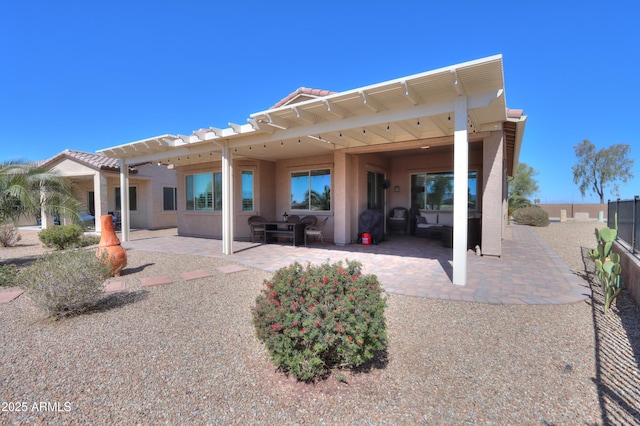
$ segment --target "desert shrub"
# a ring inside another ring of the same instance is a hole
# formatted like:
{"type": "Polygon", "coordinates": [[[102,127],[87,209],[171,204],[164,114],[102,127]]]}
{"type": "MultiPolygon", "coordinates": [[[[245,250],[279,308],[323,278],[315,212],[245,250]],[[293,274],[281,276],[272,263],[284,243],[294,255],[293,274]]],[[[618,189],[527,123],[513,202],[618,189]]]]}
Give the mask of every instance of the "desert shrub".
{"type": "Polygon", "coordinates": [[[536,226],[541,227],[545,227],[549,225],[549,218],[547,213],[539,206],[534,205],[527,207],[521,208],[514,210],[513,214],[513,218],[516,223],[524,225],[536,226]]]}
{"type": "Polygon", "coordinates": [[[46,310],[50,316],[62,317],[66,315],[80,313],[94,305],[99,301],[103,294],[103,283],[109,275],[110,266],[101,259],[97,257],[94,251],[75,250],[64,252],[54,252],[46,255],[24,270],[20,274],[23,285],[34,302],[46,310]]]}
{"type": "Polygon", "coordinates": [[[0,265],[0,287],[11,287],[15,285],[17,281],[17,277],[18,271],[16,265],[11,264],[9,265],[0,265]]]}
{"type": "Polygon", "coordinates": [[[345,266],[341,262],[316,266],[308,265],[304,267],[297,262],[287,267],[279,269],[270,280],[265,281],[266,287],[256,299],[256,305],[253,309],[253,320],[258,338],[264,342],[276,366],[282,370],[306,381],[326,376],[333,367],[357,367],[374,358],[377,352],[386,348],[386,325],[384,315],[385,300],[382,296],[382,288],[375,275],[362,275],[360,262],[348,261],[345,266]]]}
{"type": "Polygon", "coordinates": [[[13,247],[17,242],[21,240],[21,237],[15,225],[8,223],[0,224],[0,246],[5,247],[13,247]]]}
{"type": "Polygon", "coordinates": [[[83,233],[83,227],[74,223],[69,225],[57,226],[50,227],[41,231],[38,235],[39,239],[48,247],[53,247],[59,250],[71,247],[76,247],[80,245],[80,237],[83,233]]]}
{"type": "Polygon", "coordinates": [[[89,246],[98,244],[100,241],[100,237],[93,235],[83,235],[80,239],[78,246],[81,247],[87,247],[89,246]]]}

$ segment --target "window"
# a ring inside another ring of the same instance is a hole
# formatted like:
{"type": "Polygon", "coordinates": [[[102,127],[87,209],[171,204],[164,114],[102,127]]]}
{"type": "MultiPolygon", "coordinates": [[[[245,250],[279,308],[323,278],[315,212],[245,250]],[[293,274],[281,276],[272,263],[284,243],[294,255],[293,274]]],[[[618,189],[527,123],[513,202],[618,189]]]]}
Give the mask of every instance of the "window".
{"type": "Polygon", "coordinates": [[[320,169],[301,172],[295,172],[291,173],[291,210],[297,210],[327,211],[331,210],[331,173],[329,169],[320,169]]]}
{"type": "MultiPolygon", "coordinates": [[[[453,172],[445,172],[443,173],[420,173],[411,175],[411,188],[412,206],[422,209],[453,211],[453,198],[454,176],[453,172]]],[[[468,177],[468,210],[477,210],[477,171],[470,171],[468,177]]]]}
{"type": "Polygon", "coordinates": [[[177,211],[177,188],[173,187],[163,187],[163,211],[177,211]]]}
{"type": "Polygon", "coordinates": [[[242,170],[242,211],[254,211],[254,182],[253,171],[249,170],[242,170]]]}
{"type": "Polygon", "coordinates": [[[217,210],[222,210],[222,173],[202,173],[204,174],[186,175],[186,210],[196,211],[217,210]]]}
{"type": "MultiPolygon", "coordinates": [[[[131,186],[129,189],[129,211],[137,211],[137,187],[131,186]]],[[[116,210],[121,210],[121,198],[120,187],[115,187],[115,202],[116,210]]]]}

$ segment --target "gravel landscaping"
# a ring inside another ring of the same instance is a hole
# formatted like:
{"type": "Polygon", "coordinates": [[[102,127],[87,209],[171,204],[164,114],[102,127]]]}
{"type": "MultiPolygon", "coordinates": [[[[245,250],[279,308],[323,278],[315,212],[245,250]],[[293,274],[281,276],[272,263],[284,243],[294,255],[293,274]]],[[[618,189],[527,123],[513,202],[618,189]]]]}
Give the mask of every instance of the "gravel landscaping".
{"type": "MultiPolygon", "coordinates": [[[[332,377],[314,384],[300,383],[274,369],[263,346],[254,335],[250,310],[268,273],[255,269],[226,274],[216,269],[230,263],[219,259],[129,250],[129,263],[123,274],[125,291],[106,295],[102,303],[87,314],[56,321],[45,318],[26,295],[0,307],[0,424],[355,424],[640,424],[640,309],[623,293],[606,318],[602,313],[602,297],[596,284],[592,302],[567,305],[493,305],[388,295],[387,319],[390,348],[374,364],[355,373],[345,372],[346,384],[332,377]],[[141,288],[142,277],[170,276],[173,284],[141,288]],[[196,270],[210,271],[214,276],[186,281],[179,274],[196,270]],[[16,413],[16,402],[27,409],[16,413]]],[[[595,245],[594,223],[567,222],[536,229],[574,271],[591,283],[590,265],[584,261],[584,250],[595,245]]],[[[19,248],[0,248],[0,263],[21,263],[25,257],[42,253],[35,231],[24,231],[19,248]]],[[[133,238],[153,237],[167,231],[131,234],[133,238]]]]}

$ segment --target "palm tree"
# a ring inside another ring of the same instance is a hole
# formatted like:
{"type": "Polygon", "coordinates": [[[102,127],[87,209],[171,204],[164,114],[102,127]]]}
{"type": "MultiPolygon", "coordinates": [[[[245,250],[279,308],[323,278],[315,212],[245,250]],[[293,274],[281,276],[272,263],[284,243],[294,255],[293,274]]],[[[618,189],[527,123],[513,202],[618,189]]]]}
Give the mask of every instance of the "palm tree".
{"type": "Polygon", "coordinates": [[[35,164],[12,160],[0,162],[0,222],[10,221],[16,222],[20,216],[28,214],[38,216],[43,212],[48,215],[62,215],[77,217],[77,213],[80,208],[80,204],[76,199],[70,186],[62,177],[52,171],[41,168],[35,164]]]}

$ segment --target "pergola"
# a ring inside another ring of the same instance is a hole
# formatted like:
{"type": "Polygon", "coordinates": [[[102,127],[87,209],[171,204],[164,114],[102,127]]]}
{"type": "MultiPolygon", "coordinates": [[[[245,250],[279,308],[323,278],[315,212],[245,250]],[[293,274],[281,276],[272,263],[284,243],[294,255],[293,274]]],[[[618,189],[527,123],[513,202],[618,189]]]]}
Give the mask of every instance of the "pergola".
{"type": "MultiPolygon", "coordinates": [[[[311,156],[344,150],[348,152],[371,152],[389,150],[397,147],[454,145],[454,202],[453,283],[466,284],[466,267],[468,168],[468,145],[470,140],[481,140],[494,131],[504,130],[507,171],[511,175],[517,161],[526,117],[517,114],[510,118],[505,99],[502,55],[497,55],[346,91],[313,97],[313,91],[298,90],[299,95],[309,99],[251,114],[246,124],[229,123],[227,128],[210,128],[197,130],[190,135],[162,135],[101,150],[103,154],[120,160],[121,188],[128,188],[128,165],[155,162],[178,166],[222,160],[222,237],[224,254],[233,254],[233,201],[232,164],[234,158],[251,158],[274,161],[282,159],[311,156]]],[[[129,237],[128,190],[121,190],[122,240],[127,241],[129,237]]],[[[337,199],[335,213],[340,214],[340,203],[337,199]]]]}

